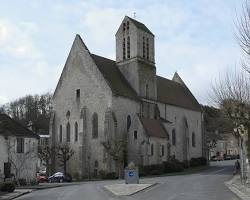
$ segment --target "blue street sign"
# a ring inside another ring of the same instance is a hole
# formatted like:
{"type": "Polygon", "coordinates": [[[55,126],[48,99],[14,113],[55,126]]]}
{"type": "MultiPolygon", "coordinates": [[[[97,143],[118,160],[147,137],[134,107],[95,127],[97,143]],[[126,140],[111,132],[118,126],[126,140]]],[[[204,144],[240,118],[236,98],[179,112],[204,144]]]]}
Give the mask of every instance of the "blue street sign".
{"type": "Polygon", "coordinates": [[[134,172],[133,171],[129,171],[128,175],[131,177],[134,176],[134,172]]]}

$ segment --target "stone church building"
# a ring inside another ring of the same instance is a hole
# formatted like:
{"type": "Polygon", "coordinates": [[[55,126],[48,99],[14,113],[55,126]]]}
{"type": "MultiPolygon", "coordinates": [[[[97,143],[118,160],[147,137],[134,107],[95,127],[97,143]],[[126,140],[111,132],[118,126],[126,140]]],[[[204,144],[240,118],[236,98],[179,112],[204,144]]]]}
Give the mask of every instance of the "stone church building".
{"type": "MultiPolygon", "coordinates": [[[[76,36],[53,96],[53,113],[50,123],[50,131],[52,144],[68,143],[75,153],[68,163],[69,173],[77,173],[81,176],[98,175],[99,171],[114,172],[117,168],[116,163],[103,144],[111,144],[120,139],[126,139],[126,163],[132,161],[138,165],[148,165],[161,163],[172,156],[181,161],[202,156],[202,115],[200,105],[178,74],[176,72],[171,80],[156,75],[154,39],[154,34],[143,24],[127,16],[123,20],[116,34],[116,60],[111,60],[91,53],[79,35],[76,36]]],[[[61,170],[55,160],[55,170],[61,170]]]]}

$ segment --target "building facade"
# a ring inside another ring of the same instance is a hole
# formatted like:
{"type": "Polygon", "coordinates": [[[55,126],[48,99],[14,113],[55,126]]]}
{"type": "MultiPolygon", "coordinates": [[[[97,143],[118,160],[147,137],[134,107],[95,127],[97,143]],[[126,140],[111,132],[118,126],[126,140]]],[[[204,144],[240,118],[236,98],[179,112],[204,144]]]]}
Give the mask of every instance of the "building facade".
{"type": "Polygon", "coordinates": [[[36,180],[37,165],[38,159],[38,152],[37,154],[39,136],[34,133],[25,127],[15,121],[8,116],[4,114],[0,114],[0,171],[2,178],[12,178],[13,176],[17,179],[24,179],[28,182],[31,181],[36,180]]]}
{"type": "MultiPolygon", "coordinates": [[[[91,53],[79,35],[76,36],[60,78],[53,96],[53,114],[50,121],[50,131],[52,146],[67,143],[76,152],[68,164],[68,169],[72,174],[76,173],[82,176],[97,174],[102,170],[109,172],[115,172],[117,163],[102,144],[116,142],[122,140],[126,141],[126,163],[133,161],[136,165],[148,165],[162,163],[172,156],[180,160],[189,160],[193,157],[202,157],[202,129],[201,125],[202,117],[200,105],[177,73],[170,80],[156,75],[154,39],[153,33],[143,24],[126,16],[116,32],[116,61],[111,60],[91,53]]],[[[61,169],[54,158],[54,166],[56,170],[61,169]]]]}

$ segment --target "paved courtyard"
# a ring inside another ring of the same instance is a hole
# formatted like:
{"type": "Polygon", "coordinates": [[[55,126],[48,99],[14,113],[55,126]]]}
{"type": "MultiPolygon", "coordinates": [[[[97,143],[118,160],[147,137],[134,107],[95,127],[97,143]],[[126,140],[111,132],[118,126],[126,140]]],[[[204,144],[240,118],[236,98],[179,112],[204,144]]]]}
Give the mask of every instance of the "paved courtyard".
{"type": "Polygon", "coordinates": [[[105,185],[123,183],[123,181],[109,181],[87,182],[77,185],[35,191],[22,197],[18,198],[18,200],[43,200],[47,199],[68,200],[114,200],[118,199],[131,200],[239,200],[225,185],[224,183],[232,178],[233,170],[233,161],[224,161],[222,162],[218,162],[212,163],[212,168],[198,173],[187,175],[147,178],[141,179],[141,183],[159,183],[154,186],[137,193],[130,196],[115,196],[104,188],[105,185]]]}

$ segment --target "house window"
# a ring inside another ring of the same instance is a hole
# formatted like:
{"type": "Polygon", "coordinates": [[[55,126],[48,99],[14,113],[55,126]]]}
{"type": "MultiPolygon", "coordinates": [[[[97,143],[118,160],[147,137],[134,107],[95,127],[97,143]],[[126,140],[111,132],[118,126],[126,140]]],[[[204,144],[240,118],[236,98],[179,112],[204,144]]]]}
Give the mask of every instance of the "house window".
{"type": "Polygon", "coordinates": [[[98,136],[98,117],[97,113],[94,113],[92,117],[92,136],[93,138],[97,138],[98,136]]]}
{"type": "Polygon", "coordinates": [[[174,128],[172,131],[172,145],[175,146],[176,146],[176,133],[174,128]]]}
{"type": "Polygon", "coordinates": [[[24,153],[24,138],[17,138],[17,153],[24,153]]]}
{"type": "Polygon", "coordinates": [[[125,38],[123,38],[123,58],[125,61],[126,57],[126,53],[125,50],[126,52],[125,45],[125,41],[126,43],[125,38]]]}
{"type": "Polygon", "coordinates": [[[127,131],[128,131],[131,125],[131,118],[129,114],[127,117],[127,131]]]}
{"type": "Polygon", "coordinates": [[[70,142],[70,123],[68,122],[66,126],[66,141],[69,142],[70,142]]]}
{"type": "Polygon", "coordinates": [[[78,140],[78,124],[79,123],[75,122],[75,142],[79,141],[78,140]]]}
{"type": "Polygon", "coordinates": [[[59,142],[62,143],[62,125],[60,125],[59,132],[59,142]]]}
{"type": "Polygon", "coordinates": [[[147,60],[149,60],[149,41],[147,37],[146,41],[146,45],[147,55],[147,60]]]}
{"type": "Polygon", "coordinates": [[[165,149],[163,144],[161,147],[161,154],[163,157],[165,153],[165,149]]]}
{"type": "Polygon", "coordinates": [[[134,131],[134,138],[136,141],[137,137],[137,131],[134,131]]]}
{"type": "Polygon", "coordinates": [[[145,37],[143,35],[143,58],[145,58],[145,37]]]}
{"type": "Polygon", "coordinates": [[[151,144],[151,156],[153,156],[154,152],[154,146],[155,145],[151,144]]]}
{"type": "Polygon", "coordinates": [[[130,56],[130,37],[128,35],[127,40],[127,57],[129,60],[130,56]]]}
{"type": "Polygon", "coordinates": [[[146,84],[145,91],[145,95],[147,99],[149,97],[148,90],[148,84],[146,84]]]}
{"type": "Polygon", "coordinates": [[[195,133],[193,131],[192,136],[192,147],[195,147],[196,144],[195,139],[195,133]]]}

